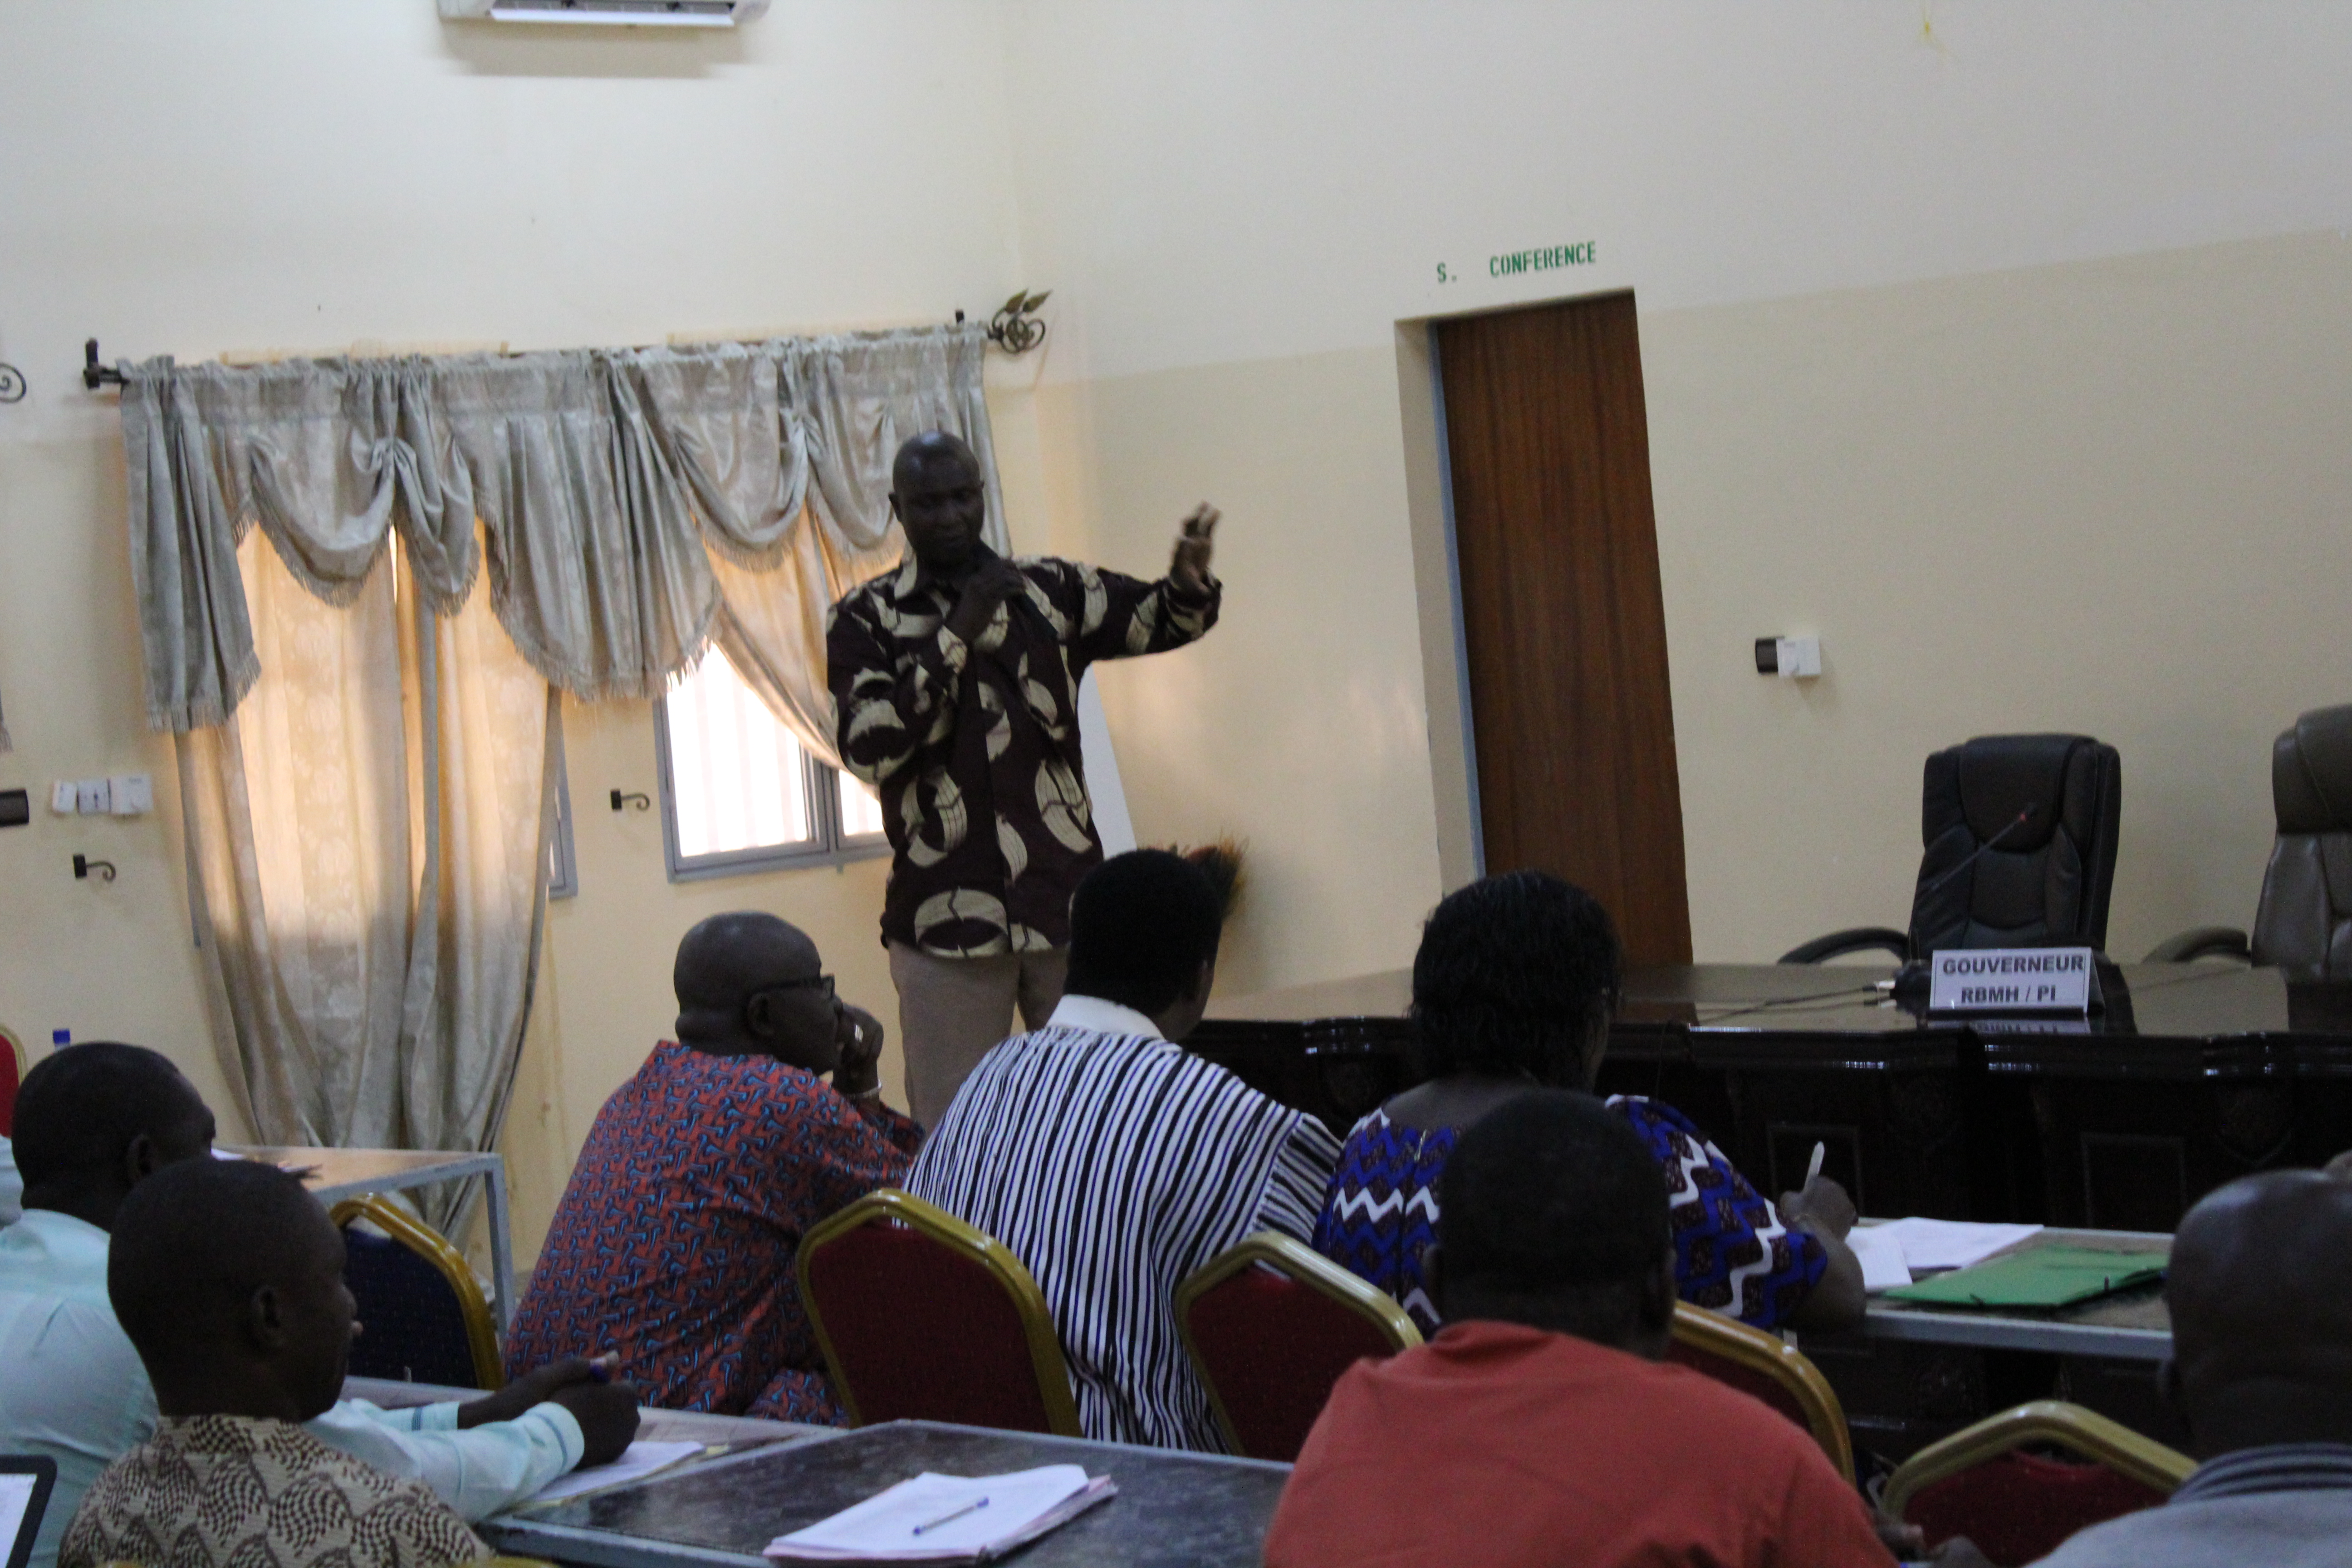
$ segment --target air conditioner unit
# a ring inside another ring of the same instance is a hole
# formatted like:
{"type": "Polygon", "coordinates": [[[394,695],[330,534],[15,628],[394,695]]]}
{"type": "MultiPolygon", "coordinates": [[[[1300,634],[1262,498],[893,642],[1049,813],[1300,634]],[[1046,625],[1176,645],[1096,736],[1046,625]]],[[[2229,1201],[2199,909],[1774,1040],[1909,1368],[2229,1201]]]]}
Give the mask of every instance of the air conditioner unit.
{"type": "Polygon", "coordinates": [[[756,19],[768,10],[770,0],[438,0],[439,13],[444,19],[503,22],[648,26],[724,27],[756,19]]]}

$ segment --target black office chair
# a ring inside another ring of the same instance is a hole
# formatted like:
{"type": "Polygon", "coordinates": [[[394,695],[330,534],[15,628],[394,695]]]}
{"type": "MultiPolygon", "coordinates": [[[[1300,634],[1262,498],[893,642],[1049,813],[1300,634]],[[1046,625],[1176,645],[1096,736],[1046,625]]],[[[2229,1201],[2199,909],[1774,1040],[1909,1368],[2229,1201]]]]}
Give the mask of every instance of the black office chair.
{"type": "Polygon", "coordinates": [[[1930,755],[1926,761],[1923,796],[1923,854],[1908,931],[1863,927],[1817,938],[1782,955],[1782,963],[1814,963],[1848,952],[1882,948],[1906,962],[1942,949],[2060,945],[2104,946],[2114,873],[2120,805],[2120,763],[2116,749],[2084,736],[2046,734],[1979,737],[1930,755]]]}
{"type": "Polygon", "coordinates": [[[2276,834],[2251,936],[2233,928],[2206,927],[2181,933],[2159,944],[2147,956],[2148,963],[2174,963],[2219,954],[2283,969],[2291,981],[2352,979],[2352,704],[2306,711],[2273,742],[2272,773],[2276,834]]]}

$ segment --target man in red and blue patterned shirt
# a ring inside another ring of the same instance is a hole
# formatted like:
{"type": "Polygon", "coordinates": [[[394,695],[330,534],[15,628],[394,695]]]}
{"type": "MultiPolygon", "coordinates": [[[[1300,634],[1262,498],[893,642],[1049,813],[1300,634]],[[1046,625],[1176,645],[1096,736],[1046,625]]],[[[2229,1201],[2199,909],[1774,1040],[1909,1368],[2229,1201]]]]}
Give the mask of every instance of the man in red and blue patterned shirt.
{"type": "Polygon", "coordinates": [[[676,957],[677,1030],[604,1104],[588,1137],[510,1326],[509,1366],[537,1365],[547,1344],[617,1352],[621,1369],[650,1405],[820,1423],[843,1421],[794,1283],[796,1247],[808,1227],[871,1190],[902,1181],[921,1137],[916,1123],[881,1103],[875,1068],[884,1032],[869,1013],[840,1003],[808,937],[772,915],[742,911],[709,918],[688,933],[676,957]]]}

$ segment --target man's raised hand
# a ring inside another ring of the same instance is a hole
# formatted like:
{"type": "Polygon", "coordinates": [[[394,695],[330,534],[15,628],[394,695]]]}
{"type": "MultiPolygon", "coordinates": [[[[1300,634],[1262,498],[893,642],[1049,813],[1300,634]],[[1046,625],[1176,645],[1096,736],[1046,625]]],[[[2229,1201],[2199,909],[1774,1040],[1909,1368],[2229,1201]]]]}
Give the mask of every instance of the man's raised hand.
{"type": "Polygon", "coordinates": [[[1214,506],[1203,502],[1183,520],[1171,561],[1171,576],[1189,591],[1196,594],[1206,592],[1214,531],[1222,514],[1214,506]]]}
{"type": "Polygon", "coordinates": [[[948,617],[946,628],[966,644],[972,644],[987,629],[999,605],[1026,591],[1025,578],[1012,563],[1000,557],[982,567],[966,581],[958,602],[948,617]]]}

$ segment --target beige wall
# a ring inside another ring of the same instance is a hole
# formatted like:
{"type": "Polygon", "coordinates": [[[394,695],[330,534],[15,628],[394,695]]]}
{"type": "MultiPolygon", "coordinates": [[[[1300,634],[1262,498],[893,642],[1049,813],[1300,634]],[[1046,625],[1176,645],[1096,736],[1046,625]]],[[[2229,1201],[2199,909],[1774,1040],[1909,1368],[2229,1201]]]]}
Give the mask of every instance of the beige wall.
{"type": "MultiPolygon", "coordinates": [[[[119,426],[110,397],[86,395],[74,378],[84,335],[99,333],[109,357],[490,341],[529,348],[660,342],[673,333],[808,331],[984,312],[1026,279],[1020,274],[993,10],[952,0],[798,0],[737,35],[562,33],[442,26],[429,0],[242,0],[235,6],[31,0],[0,9],[0,353],[31,378],[27,401],[0,407],[0,695],[16,750],[0,760],[0,787],[132,770],[155,775],[157,812],[136,821],[49,816],[0,833],[0,1020],[45,1046],[51,1029],[152,1043],[175,1057],[225,1116],[230,1103],[207,1037],[189,937],[171,746],[143,729],[125,536],[119,426]],[[120,866],[114,885],[73,881],[67,862],[77,848],[120,866]]],[[[545,973],[507,1136],[526,1261],[596,1108],[670,1024],[670,952],[691,921],[726,907],[769,908],[808,927],[849,994],[896,1023],[876,934],[880,865],[668,885],[656,816],[604,809],[605,790],[655,785],[649,704],[567,711],[582,894],[551,909],[545,973]]],[[[1037,437],[1019,375],[991,397],[1017,533],[1038,510],[1037,437]]]]}

